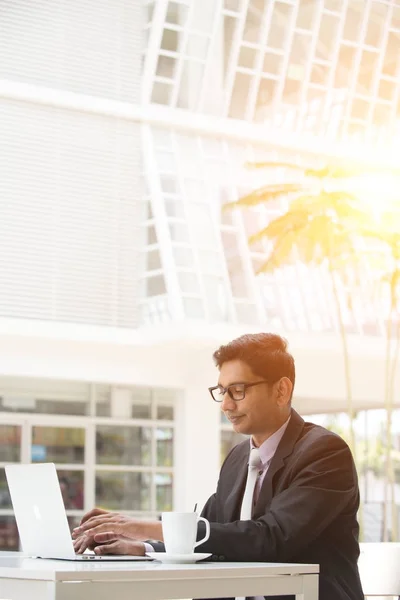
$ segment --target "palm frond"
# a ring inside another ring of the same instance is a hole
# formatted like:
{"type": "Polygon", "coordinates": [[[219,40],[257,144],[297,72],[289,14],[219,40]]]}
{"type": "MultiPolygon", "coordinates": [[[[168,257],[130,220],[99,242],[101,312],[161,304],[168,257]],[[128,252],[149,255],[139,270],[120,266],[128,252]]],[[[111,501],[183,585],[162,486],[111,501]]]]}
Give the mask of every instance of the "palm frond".
{"type": "Polygon", "coordinates": [[[327,192],[323,190],[319,194],[309,195],[303,195],[296,198],[291,202],[290,210],[303,210],[309,212],[311,216],[321,214],[328,214],[332,217],[336,216],[337,219],[348,220],[353,219],[362,222],[366,222],[366,215],[365,210],[362,205],[357,196],[344,190],[327,192]]]}
{"type": "Polygon", "coordinates": [[[264,239],[274,240],[278,240],[293,231],[297,232],[306,225],[308,218],[308,214],[304,211],[288,211],[283,214],[270,221],[267,226],[249,237],[249,243],[254,244],[264,239]]]}
{"type": "Polygon", "coordinates": [[[279,184],[277,185],[268,185],[261,187],[233,202],[226,203],[223,207],[223,210],[231,210],[235,208],[247,207],[269,202],[288,195],[289,194],[297,194],[303,191],[303,187],[299,184],[279,184]]]}
{"type": "Polygon", "coordinates": [[[268,258],[261,266],[258,270],[258,274],[272,272],[286,264],[290,264],[294,258],[293,251],[294,251],[297,234],[294,230],[292,232],[279,238],[273,248],[268,258]]]}

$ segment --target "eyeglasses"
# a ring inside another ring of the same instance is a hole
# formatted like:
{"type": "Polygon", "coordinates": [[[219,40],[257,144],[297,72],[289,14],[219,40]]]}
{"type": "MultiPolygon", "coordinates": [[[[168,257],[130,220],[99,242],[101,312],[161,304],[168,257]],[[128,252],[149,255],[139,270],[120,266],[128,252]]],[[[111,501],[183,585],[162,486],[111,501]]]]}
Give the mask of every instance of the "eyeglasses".
{"type": "Polygon", "coordinates": [[[249,388],[265,383],[270,383],[265,380],[255,382],[251,383],[237,383],[229,385],[225,388],[220,385],[208,388],[209,391],[212,397],[215,402],[222,402],[226,393],[229,395],[232,400],[237,401],[243,400],[245,398],[246,390],[249,388]]]}

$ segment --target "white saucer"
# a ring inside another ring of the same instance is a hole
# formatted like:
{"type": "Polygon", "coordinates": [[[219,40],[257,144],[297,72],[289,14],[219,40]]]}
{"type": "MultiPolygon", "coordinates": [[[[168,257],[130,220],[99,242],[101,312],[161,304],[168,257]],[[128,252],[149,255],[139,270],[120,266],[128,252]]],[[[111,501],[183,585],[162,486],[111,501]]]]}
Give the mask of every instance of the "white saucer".
{"type": "Polygon", "coordinates": [[[194,563],[209,557],[212,553],[204,553],[182,554],[170,554],[163,552],[147,552],[146,555],[150,557],[160,561],[164,563],[176,563],[187,564],[194,563]]]}

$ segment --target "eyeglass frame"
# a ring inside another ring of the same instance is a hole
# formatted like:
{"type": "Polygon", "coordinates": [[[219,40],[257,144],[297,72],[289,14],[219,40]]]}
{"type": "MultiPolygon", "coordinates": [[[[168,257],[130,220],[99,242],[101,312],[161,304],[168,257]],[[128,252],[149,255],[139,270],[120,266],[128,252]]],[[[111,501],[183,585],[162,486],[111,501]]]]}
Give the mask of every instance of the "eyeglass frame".
{"type": "Polygon", "coordinates": [[[247,389],[264,383],[270,384],[270,382],[266,380],[261,380],[256,382],[248,383],[239,382],[231,384],[225,388],[221,385],[214,386],[207,388],[213,400],[218,403],[222,403],[226,392],[232,400],[236,402],[240,402],[245,398],[247,389]],[[244,386],[243,387],[243,397],[239,399],[235,399],[230,389],[229,388],[240,385],[244,386]],[[221,400],[216,400],[213,395],[213,391],[218,389],[222,390],[221,391],[221,400]]]}

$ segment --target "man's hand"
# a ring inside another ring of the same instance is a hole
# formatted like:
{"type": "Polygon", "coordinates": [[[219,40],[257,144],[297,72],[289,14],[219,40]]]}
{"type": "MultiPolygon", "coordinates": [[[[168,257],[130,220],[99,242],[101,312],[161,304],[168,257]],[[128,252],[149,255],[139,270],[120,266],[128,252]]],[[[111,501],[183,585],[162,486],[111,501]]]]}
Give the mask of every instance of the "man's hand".
{"type": "Polygon", "coordinates": [[[82,553],[88,548],[93,550],[96,546],[97,534],[108,534],[112,533],[114,540],[124,538],[133,541],[140,541],[148,539],[156,539],[162,541],[162,527],[160,521],[143,521],[130,517],[116,513],[109,512],[98,509],[94,509],[83,517],[80,526],[73,530],[72,535],[74,542],[74,548],[77,553],[82,553]]]}
{"type": "Polygon", "coordinates": [[[101,515],[111,515],[116,514],[104,509],[96,508],[94,508],[85,514],[82,518],[80,524],[81,525],[93,517],[101,515]]]}
{"type": "Polygon", "coordinates": [[[145,556],[145,546],[143,542],[135,542],[123,536],[117,537],[113,532],[99,533],[94,537],[96,545],[94,548],[94,552],[99,555],[108,554],[118,554],[138,556],[145,556]]]}

